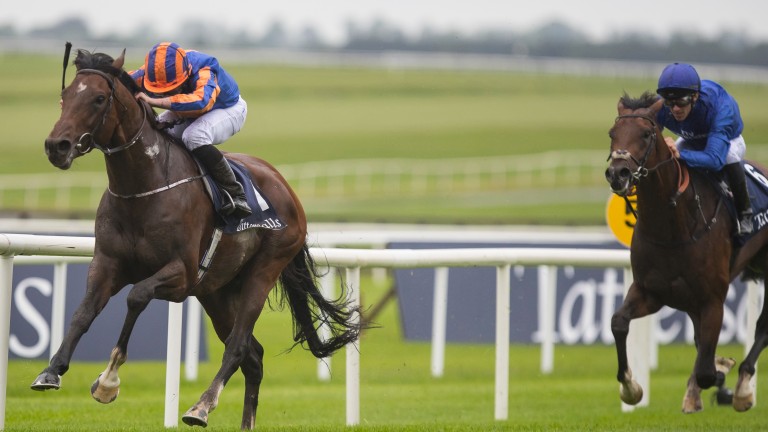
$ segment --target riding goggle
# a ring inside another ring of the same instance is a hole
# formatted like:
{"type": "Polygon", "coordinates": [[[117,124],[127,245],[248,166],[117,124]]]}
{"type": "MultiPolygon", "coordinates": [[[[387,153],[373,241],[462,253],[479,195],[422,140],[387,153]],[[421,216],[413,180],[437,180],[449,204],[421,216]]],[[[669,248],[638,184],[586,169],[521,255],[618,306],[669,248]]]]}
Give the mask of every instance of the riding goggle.
{"type": "Polygon", "coordinates": [[[687,95],[678,98],[670,99],[664,99],[664,105],[670,108],[676,106],[681,108],[685,107],[689,105],[693,102],[693,95],[687,95]]]}

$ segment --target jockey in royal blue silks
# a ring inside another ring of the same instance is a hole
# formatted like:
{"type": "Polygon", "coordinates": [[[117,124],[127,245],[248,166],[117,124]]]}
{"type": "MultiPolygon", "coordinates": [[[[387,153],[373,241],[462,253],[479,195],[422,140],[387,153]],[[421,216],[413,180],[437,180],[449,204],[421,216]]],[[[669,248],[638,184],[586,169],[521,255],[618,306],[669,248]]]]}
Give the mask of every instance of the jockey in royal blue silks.
{"type": "Polygon", "coordinates": [[[704,169],[715,172],[723,171],[726,175],[732,191],[736,208],[738,212],[738,231],[740,235],[750,234],[753,230],[752,217],[753,213],[747,188],[744,170],[741,165],[746,149],[746,144],[741,134],[744,127],[737,102],[724,88],[717,83],[709,80],[702,80],[692,65],[681,63],[674,63],[667,66],[659,77],[657,93],[664,99],[664,104],[657,115],[657,121],[679,137],[676,141],[668,137],[664,137],[673,153],[691,167],[704,169]]]}

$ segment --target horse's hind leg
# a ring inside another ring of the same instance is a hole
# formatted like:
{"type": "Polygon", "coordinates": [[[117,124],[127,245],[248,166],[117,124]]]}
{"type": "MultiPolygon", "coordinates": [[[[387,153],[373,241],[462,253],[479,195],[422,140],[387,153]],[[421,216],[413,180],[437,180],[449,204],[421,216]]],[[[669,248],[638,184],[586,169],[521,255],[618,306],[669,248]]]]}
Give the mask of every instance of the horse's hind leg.
{"type": "Polygon", "coordinates": [[[749,352],[739,367],[739,375],[733,397],[733,407],[736,411],[743,412],[748,410],[754,405],[754,390],[751,382],[756,370],[755,366],[762,351],[768,344],[768,314],[767,309],[764,305],[756,324],[755,336],[755,340],[749,352]]]}
{"type": "MultiPolygon", "coordinates": [[[[252,429],[255,425],[255,420],[260,386],[263,376],[263,363],[264,349],[255,337],[251,336],[248,354],[240,367],[245,379],[245,391],[241,429],[252,429]]],[[[230,293],[231,295],[218,296],[214,295],[199,299],[211,319],[215,331],[221,341],[225,342],[233,327],[239,295],[230,293]]],[[[188,418],[186,421],[201,425],[203,423],[197,423],[195,418],[188,418]]]]}
{"type": "MultiPolygon", "coordinates": [[[[208,414],[216,408],[220,394],[226,384],[236,370],[251,359],[257,358],[253,353],[254,347],[252,343],[254,325],[262,310],[268,294],[287,262],[273,259],[266,268],[251,264],[248,270],[243,272],[249,276],[243,280],[238,301],[233,308],[235,317],[231,332],[225,339],[225,348],[221,367],[208,388],[201,396],[197,403],[188,410],[181,419],[190,426],[207,426],[208,420],[208,414]]],[[[246,389],[252,392],[253,401],[246,395],[246,399],[252,402],[253,409],[244,406],[244,415],[249,414],[248,418],[243,418],[242,426],[247,427],[252,427],[251,410],[255,416],[255,405],[258,401],[258,383],[254,383],[246,389]]],[[[246,368],[246,380],[251,376],[261,375],[261,365],[258,365],[259,372],[254,372],[254,367],[246,368]]],[[[262,261],[270,261],[263,257],[258,257],[262,261]]]]}
{"type": "Polygon", "coordinates": [[[251,337],[249,353],[241,366],[241,370],[245,378],[245,389],[241,428],[242,430],[253,429],[255,426],[256,411],[258,407],[259,391],[263,376],[263,362],[264,350],[260,343],[253,337],[251,337]]]}
{"type": "Polygon", "coordinates": [[[701,315],[693,313],[688,314],[693,323],[695,344],[697,349],[697,356],[693,371],[688,382],[682,405],[682,412],[687,414],[699,412],[704,408],[701,399],[701,390],[709,388],[716,384],[718,379],[718,374],[724,375],[733,366],[725,359],[718,359],[715,354],[720,329],[722,324],[723,308],[718,304],[703,308],[701,315]]]}
{"type": "Polygon", "coordinates": [[[629,324],[632,319],[643,317],[658,311],[661,305],[645,296],[641,293],[637,283],[633,282],[622,305],[612,317],[611,328],[615,340],[618,362],[618,368],[617,379],[620,384],[620,397],[623,402],[633,406],[641,401],[643,396],[643,389],[634,379],[628,364],[626,340],[629,332],[629,324]]]}

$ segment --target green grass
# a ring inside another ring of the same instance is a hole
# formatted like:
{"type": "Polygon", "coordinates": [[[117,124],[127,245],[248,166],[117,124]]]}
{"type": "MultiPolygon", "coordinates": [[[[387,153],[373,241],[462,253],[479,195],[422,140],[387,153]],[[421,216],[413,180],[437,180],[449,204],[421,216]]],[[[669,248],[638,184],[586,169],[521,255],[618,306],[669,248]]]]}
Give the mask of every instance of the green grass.
{"type": "MultiPolygon", "coordinates": [[[[555,150],[608,150],[607,132],[616,114],[616,103],[625,90],[634,95],[656,87],[653,80],[618,78],[542,75],[502,72],[280,67],[248,64],[227,64],[250,107],[245,129],[220,147],[224,150],[255,154],[277,165],[326,160],[369,158],[399,158],[432,159],[533,154],[555,150]]],[[[376,197],[351,204],[324,202],[320,197],[302,196],[310,221],[357,221],[491,223],[604,224],[604,201],[564,202],[575,194],[560,190],[564,203],[545,207],[531,206],[514,194],[456,196],[451,199],[424,197],[393,202],[376,197]]],[[[57,119],[61,69],[61,58],[11,54],[1,56],[5,78],[0,85],[0,116],[8,126],[2,137],[3,156],[0,160],[0,174],[56,172],[44,156],[43,141],[57,119]]],[[[749,147],[768,143],[768,119],[761,108],[768,95],[767,85],[724,83],[739,101],[746,125],[744,134],[749,147]]],[[[76,160],[72,170],[82,172],[104,172],[103,155],[93,153],[76,160]]],[[[127,68],[137,67],[144,55],[128,52],[127,68]]],[[[77,211],[91,217],[94,207],[87,203],[77,211]]],[[[23,202],[15,205],[4,210],[24,210],[23,202]]],[[[67,83],[75,73],[70,66],[67,83]]],[[[605,186],[605,201],[609,193],[605,186]]]]}
{"type": "MultiPolygon", "coordinates": [[[[361,342],[361,425],[347,430],[380,431],[594,430],[598,431],[763,430],[767,410],[768,384],[760,375],[756,407],[746,413],[737,413],[730,407],[710,406],[711,391],[704,391],[705,411],[691,416],[680,413],[682,397],[694,360],[694,347],[683,345],[661,346],[658,369],[651,375],[650,406],[628,413],[621,413],[615,374],[615,354],[612,346],[556,346],[554,374],[540,374],[538,345],[516,345],[510,350],[509,420],[494,422],[494,346],[481,344],[448,344],[444,378],[436,379],[430,376],[430,347],[427,343],[403,341],[399,328],[399,317],[395,302],[387,305],[377,320],[380,327],[367,331],[361,342]]],[[[121,369],[121,394],[112,405],[100,405],[89,396],[90,384],[105,367],[110,347],[104,347],[104,363],[74,363],[62,382],[61,391],[33,392],[27,387],[45,365],[39,361],[11,361],[6,414],[6,431],[163,431],[165,362],[127,362],[121,369]]],[[[256,428],[269,431],[333,431],[345,429],[345,357],[342,351],[333,358],[331,383],[316,380],[316,360],[301,348],[285,353],[290,344],[290,312],[268,311],[259,319],[255,333],[267,350],[256,428]]],[[[243,389],[242,376],[236,373],[223,392],[217,409],[210,415],[208,431],[236,430],[240,423],[243,389]]],[[[181,382],[179,416],[196,401],[218,369],[223,347],[218,341],[210,342],[211,361],[201,363],[198,382],[181,382]]],[[[374,304],[388,287],[363,278],[364,305],[374,304]]],[[[742,359],[742,346],[730,345],[721,347],[719,354],[742,359]]],[[[735,384],[735,371],[727,378],[730,386],[735,384]]],[[[188,428],[179,421],[181,430],[188,428]]]]}

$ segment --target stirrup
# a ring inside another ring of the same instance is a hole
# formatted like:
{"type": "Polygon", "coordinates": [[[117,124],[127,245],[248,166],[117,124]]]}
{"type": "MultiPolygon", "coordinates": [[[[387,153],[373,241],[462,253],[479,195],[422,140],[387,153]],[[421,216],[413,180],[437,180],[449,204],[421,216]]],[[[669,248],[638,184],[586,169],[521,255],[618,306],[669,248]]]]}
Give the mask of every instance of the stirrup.
{"type": "Polygon", "coordinates": [[[754,231],[752,219],[752,213],[750,213],[741,215],[737,223],[738,225],[738,235],[746,235],[750,234],[754,231]]]}
{"type": "Polygon", "coordinates": [[[244,218],[252,214],[252,211],[244,197],[232,197],[228,191],[221,189],[223,195],[221,211],[224,215],[236,217],[240,219],[244,218]]]}

